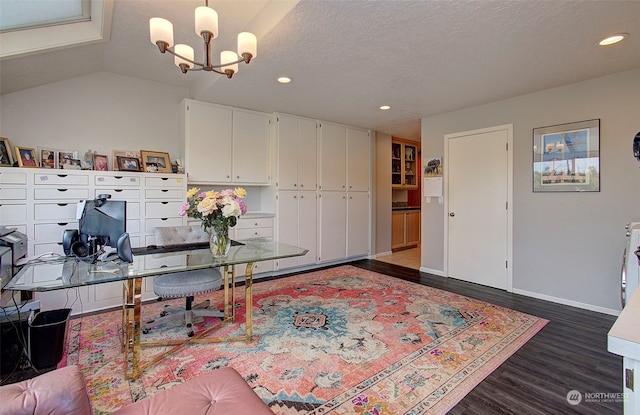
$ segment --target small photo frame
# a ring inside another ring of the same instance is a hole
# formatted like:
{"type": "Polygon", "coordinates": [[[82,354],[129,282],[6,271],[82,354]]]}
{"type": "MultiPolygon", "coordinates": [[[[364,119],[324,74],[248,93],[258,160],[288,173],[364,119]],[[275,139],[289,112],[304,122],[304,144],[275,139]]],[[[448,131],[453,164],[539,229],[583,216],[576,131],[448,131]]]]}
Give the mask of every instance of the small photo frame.
{"type": "Polygon", "coordinates": [[[77,160],[77,151],[65,150],[59,150],[57,160],[58,158],[58,164],[57,164],[59,169],[64,169],[65,167],[63,166],[69,166],[72,164],[69,160],[77,160]]]}
{"type": "Polygon", "coordinates": [[[11,150],[11,146],[9,142],[9,139],[4,137],[0,137],[0,166],[8,166],[8,167],[12,166],[14,162],[13,157],[11,150]]]}
{"type": "Polygon", "coordinates": [[[140,159],[133,157],[126,157],[118,156],[117,159],[118,170],[123,171],[140,171],[140,159]]]}
{"type": "Polygon", "coordinates": [[[160,152],[144,150],[140,151],[142,163],[144,167],[143,171],[150,172],[171,173],[172,169],[169,154],[165,152],[160,152]]]}
{"type": "Polygon", "coordinates": [[[19,167],[23,167],[36,168],[38,167],[38,163],[36,155],[36,150],[33,148],[15,146],[15,151],[19,167]]]}
{"type": "Polygon", "coordinates": [[[58,159],[57,150],[49,148],[45,148],[39,147],[38,150],[40,163],[40,167],[44,168],[57,169],[58,167],[58,159]]]}
{"type": "Polygon", "coordinates": [[[63,162],[64,163],[59,166],[60,169],[73,170],[81,170],[82,168],[82,161],[78,159],[73,159],[65,158],[63,162]]]}
{"type": "Polygon", "coordinates": [[[599,131],[600,119],[589,120],[538,128],[533,128],[533,192],[600,192],[600,182],[599,131]]]}
{"type": "Polygon", "coordinates": [[[119,157],[134,158],[138,159],[138,164],[140,164],[140,152],[138,151],[126,150],[112,150],[112,154],[113,170],[115,171],[119,170],[118,156],[119,157]]]}
{"type": "Polygon", "coordinates": [[[108,161],[108,157],[109,156],[105,155],[94,154],[93,159],[93,166],[94,170],[99,171],[109,171],[108,161]]]}

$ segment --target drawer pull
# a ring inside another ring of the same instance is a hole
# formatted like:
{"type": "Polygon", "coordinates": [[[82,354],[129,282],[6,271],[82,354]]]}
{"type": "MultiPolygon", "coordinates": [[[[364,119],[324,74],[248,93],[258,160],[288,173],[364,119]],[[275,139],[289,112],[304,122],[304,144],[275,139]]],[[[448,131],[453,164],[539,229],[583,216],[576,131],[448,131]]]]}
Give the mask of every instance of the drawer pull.
{"type": "Polygon", "coordinates": [[[170,180],[166,177],[162,177],[161,180],[165,181],[170,180]]]}
{"type": "Polygon", "coordinates": [[[68,205],[68,203],[58,203],[57,205],[61,207],[64,207],[68,205]]]}
{"type": "Polygon", "coordinates": [[[169,191],[166,189],[162,189],[161,192],[165,192],[165,193],[169,191]]]}
{"type": "Polygon", "coordinates": [[[123,189],[114,189],[114,192],[118,193],[123,192],[123,189]]]}
{"type": "Polygon", "coordinates": [[[165,205],[169,203],[170,202],[159,202],[164,205],[165,205]]]}
{"type": "Polygon", "coordinates": [[[59,226],[66,226],[69,224],[67,223],[58,223],[59,226]]]}
{"type": "Polygon", "coordinates": [[[58,174],[57,176],[63,178],[65,178],[69,175],[63,174],[58,174]]]}
{"type": "Polygon", "coordinates": [[[69,189],[56,189],[60,192],[65,192],[69,189]]]}
{"type": "Polygon", "coordinates": [[[168,218],[160,218],[160,220],[164,221],[168,220],[168,218]]]}

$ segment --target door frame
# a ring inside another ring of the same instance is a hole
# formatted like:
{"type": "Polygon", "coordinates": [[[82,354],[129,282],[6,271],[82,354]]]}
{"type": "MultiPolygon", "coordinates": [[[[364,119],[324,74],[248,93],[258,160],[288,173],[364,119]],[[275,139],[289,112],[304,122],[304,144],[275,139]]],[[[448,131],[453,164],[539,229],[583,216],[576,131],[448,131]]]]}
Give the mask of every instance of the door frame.
{"type": "Polygon", "coordinates": [[[449,134],[444,135],[444,165],[443,184],[444,206],[443,219],[444,217],[444,277],[449,277],[448,265],[449,257],[448,247],[449,231],[448,227],[449,195],[448,181],[449,171],[449,140],[451,139],[481,134],[498,131],[507,131],[507,148],[506,152],[507,162],[507,239],[506,243],[507,249],[507,286],[506,291],[513,292],[513,124],[506,124],[497,126],[449,134]]]}

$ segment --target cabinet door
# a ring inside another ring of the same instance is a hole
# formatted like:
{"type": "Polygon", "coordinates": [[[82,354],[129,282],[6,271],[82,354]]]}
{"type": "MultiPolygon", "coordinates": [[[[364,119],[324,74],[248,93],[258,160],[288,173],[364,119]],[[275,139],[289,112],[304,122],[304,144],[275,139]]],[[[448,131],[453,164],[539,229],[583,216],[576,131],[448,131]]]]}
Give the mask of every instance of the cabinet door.
{"type": "Polygon", "coordinates": [[[297,246],[303,247],[309,251],[304,257],[298,257],[298,265],[316,264],[317,254],[317,200],[315,191],[298,192],[298,242],[297,246]]]}
{"type": "Polygon", "coordinates": [[[248,183],[265,184],[269,182],[270,160],[270,139],[269,116],[265,114],[233,110],[233,182],[242,183],[248,183]]]}
{"type": "Polygon", "coordinates": [[[320,195],[320,245],[319,258],[321,262],[325,262],[338,259],[342,259],[346,257],[346,193],[342,192],[322,192],[320,195]]]}
{"type": "Polygon", "coordinates": [[[185,111],[185,168],[190,182],[209,183],[217,182],[224,183],[231,183],[232,143],[232,110],[191,101],[186,104],[185,111]]]}
{"type": "Polygon", "coordinates": [[[391,248],[393,249],[401,247],[405,245],[405,215],[403,211],[397,211],[392,213],[392,233],[391,248]]]}
{"type": "MultiPolygon", "coordinates": [[[[298,192],[294,191],[279,191],[277,197],[277,241],[296,246],[298,246],[298,192]]],[[[298,265],[298,257],[286,258],[277,260],[279,269],[283,269],[293,267],[298,265]]]]}
{"type": "Polygon", "coordinates": [[[367,131],[349,128],[347,131],[347,171],[348,191],[369,191],[369,185],[370,155],[369,150],[370,146],[369,139],[369,135],[367,131]]]}
{"type": "Polygon", "coordinates": [[[406,221],[405,225],[406,229],[406,245],[417,245],[420,241],[420,211],[410,211],[406,213],[406,221]]]}
{"type": "Polygon", "coordinates": [[[317,190],[317,138],[316,123],[314,120],[302,119],[298,119],[298,152],[297,156],[298,170],[298,189],[302,191],[305,190],[317,190]]]}
{"type": "Polygon", "coordinates": [[[346,191],[346,128],[344,127],[328,123],[322,123],[320,130],[320,146],[321,150],[320,181],[321,190],[326,191],[346,191]]]}
{"type": "Polygon", "coordinates": [[[277,126],[277,152],[278,156],[277,175],[277,185],[279,190],[297,190],[298,186],[298,118],[284,115],[278,115],[277,126]]]}
{"type": "Polygon", "coordinates": [[[369,254],[369,196],[367,192],[350,192],[347,197],[347,257],[369,254]]]}

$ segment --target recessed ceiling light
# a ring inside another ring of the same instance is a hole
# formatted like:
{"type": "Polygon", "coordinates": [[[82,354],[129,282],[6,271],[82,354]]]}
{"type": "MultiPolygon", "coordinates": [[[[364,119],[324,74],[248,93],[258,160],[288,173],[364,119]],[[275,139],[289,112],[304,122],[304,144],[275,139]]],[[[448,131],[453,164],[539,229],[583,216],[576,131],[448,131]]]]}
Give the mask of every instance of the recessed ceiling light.
{"type": "Polygon", "coordinates": [[[380,105],[380,110],[389,110],[391,107],[388,105],[382,105],[381,107],[380,105]]]}
{"type": "Polygon", "coordinates": [[[291,82],[293,80],[289,77],[283,76],[279,77],[278,76],[277,80],[279,83],[286,84],[291,82]]]}
{"type": "Polygon", "coordinates": [[[604,46],[611,45],[619,42],[626,38],[629,35],[625,33],[621,33],[606,37],[599,41],[599,45],[604,46]]]}

